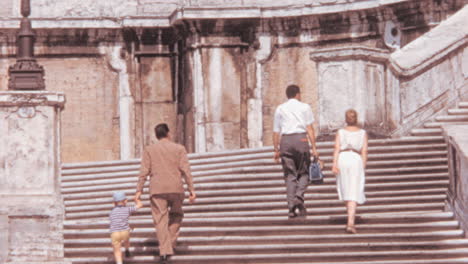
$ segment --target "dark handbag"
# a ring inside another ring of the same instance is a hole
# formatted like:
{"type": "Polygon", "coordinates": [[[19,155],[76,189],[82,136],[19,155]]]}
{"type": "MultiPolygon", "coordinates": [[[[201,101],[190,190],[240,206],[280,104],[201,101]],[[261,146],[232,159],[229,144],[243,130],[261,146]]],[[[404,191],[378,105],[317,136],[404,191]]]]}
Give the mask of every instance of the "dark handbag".
{"type": "Polygon", "coordinates": [[[323,182],[324,176],[322,172],[322,165],[321,161],[316,158],[315,157],[313,161],[311,161],[309,168],[309,182],[313,184],[322,184],[323,182]]]}

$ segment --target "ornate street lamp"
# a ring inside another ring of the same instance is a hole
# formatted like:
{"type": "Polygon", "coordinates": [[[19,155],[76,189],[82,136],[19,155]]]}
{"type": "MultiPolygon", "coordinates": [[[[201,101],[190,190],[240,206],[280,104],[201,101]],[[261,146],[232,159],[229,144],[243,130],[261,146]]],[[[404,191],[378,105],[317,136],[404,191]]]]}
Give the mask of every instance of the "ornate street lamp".
{"type": "Polygon", "coordinates": [[[42,66],[38,65],[34,57],[34,33],[32,30],[31,22],[28,17],[31,11],[30,4],[30,0],[21,0],[21,12],[22,16],[17,41],[17,61],[14,65],[9,67],[9,77],[8,90],[45,90],[44,75],[44,70],[42,66]]]}

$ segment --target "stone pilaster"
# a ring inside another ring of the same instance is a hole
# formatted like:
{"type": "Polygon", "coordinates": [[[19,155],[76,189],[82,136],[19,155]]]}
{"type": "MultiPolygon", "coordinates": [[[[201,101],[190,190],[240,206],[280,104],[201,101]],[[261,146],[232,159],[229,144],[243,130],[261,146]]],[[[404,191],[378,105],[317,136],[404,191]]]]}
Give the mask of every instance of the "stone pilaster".
{"type": "Polygon", "coordinates": [[[65,97],[63,93],[59,93],[43,91],[12,91],[8,92],[0,92],[0,163],[0,198],[2,202],[0,209],[0,229],[3,233],[0,237],[1,253],[0,262],[10,264],[36,263],[47,264],[69,263],[64,260],[63,237],[63,225],[64,211],[60,188],[60,115],[65,103],[65,97]]]}

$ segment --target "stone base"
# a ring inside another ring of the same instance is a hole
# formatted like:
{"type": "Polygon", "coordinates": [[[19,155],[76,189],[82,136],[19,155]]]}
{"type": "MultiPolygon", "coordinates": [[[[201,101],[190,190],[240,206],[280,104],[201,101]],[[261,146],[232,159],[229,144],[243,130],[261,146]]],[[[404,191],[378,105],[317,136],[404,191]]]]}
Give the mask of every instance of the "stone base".
{"type": "Polygon", "coordinates": [[[0,127],[0,146],[0,159],[3,163],[0,167],[0,199],[2,203],[0,210],[0,263],[30,264],[34,263],[49,264],[72,263],[64,260],[64,251],[63,226],[64,210],[60,187],[60,112],[64,105],[66,99],[62,93],[43,91],[9,91],[0,93],[0,119],[3,123],[0,127]]]}

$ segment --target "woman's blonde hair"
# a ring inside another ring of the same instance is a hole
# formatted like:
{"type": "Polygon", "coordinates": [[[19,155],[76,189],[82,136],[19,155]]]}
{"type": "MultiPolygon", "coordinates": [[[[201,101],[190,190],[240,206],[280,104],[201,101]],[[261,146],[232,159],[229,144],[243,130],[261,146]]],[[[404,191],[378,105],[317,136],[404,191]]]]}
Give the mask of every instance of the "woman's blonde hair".
{"type": "Polygon", "coordinates": [[[353,109],[350,109],[346,111],[345,115],[345,119],[348,126],[356,126],[358,122],[358,116],[357,112],[353,109]]]}

